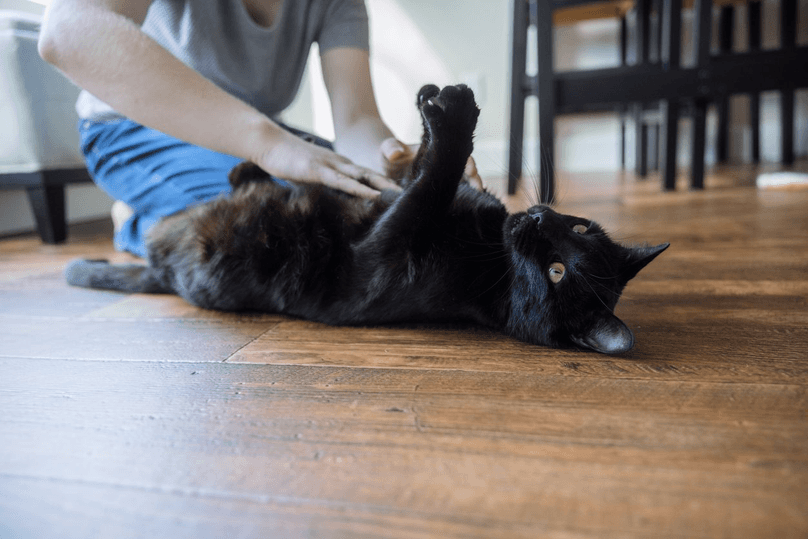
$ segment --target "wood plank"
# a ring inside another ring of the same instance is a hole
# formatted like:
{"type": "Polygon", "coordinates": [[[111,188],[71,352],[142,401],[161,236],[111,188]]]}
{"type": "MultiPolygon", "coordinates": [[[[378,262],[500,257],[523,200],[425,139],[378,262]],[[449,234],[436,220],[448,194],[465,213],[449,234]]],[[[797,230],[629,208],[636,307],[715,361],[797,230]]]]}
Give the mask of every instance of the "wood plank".
{"type": "MultiPolygon", "coordinates": [[[[11,515],[0,528],[3,537],[46,537],[58,530],[59,539],[85,539],[89,537],[113,537],[120,539],[151,537],[169,537],[173,539],[219,539],[228,537],[285,538],[352,538],[424,539],[438,536],[448,538],[531,538],[535,529],[529,525],[491,520],[498,526],[482,526],[480,517],[471,522],[444,515],[386,508],[358,506],[347,501],[325,502],[278,497],[238,495],[216,491],[198,492],[179,490],[160,490],[2,476],[0,484],[0,514],[11,515]]],[[[570,538],[569,532],[544,530],[544,537],[570,538]]]]}
{"type": "Polygon", "coordinates": [[[233,323],[199,320],[136,320],[112,320],[86,317],[82,318],[27,318],[20,316],[0,315],[3,338],[0,348],[0,357],[16,357],[104,360],[203,361],[222,361],[274,325],[274,322],[239,322],[233,323]]]}
{"type": "Polygon", "coordinates": [[[347,518],[361,520],[361,513],[418,515],[420,521],[466,522],[476,537],[495,529],[502,537],[515,526],[519,537],[546,530],[598,537],[608,533],[650,535],[664,529],[672,535],[709,536],[720,532],[749,536],[796,536],[808,530],[806,393],[803,385],[729,384],[585,380],[572,377],[482,373],[210,364],[88,362],[1,360],[0,407],[8,412],[1,418],[0,475],[105,486],[153,492],[182,492],[189,496],[281,502],[295,500],[305,506],[345,504],[347,518]]]}
{"type": "Polygon", "coordinates": [[[44,317],[49,318],[57,316],[66,317],[81,316],[118,302],[122,299],[122,295],[108,292],[75,288],[68,288],[61,283],[57,286],[47,286],[51,283],[42,282],[40,287],[37,279],[27,279],[25,283],[15,282],[22,285],[17,290],[9,290],[0,285],[0,316],[4,315],[15,317],[44,317]]]}
{"type": "Polygon", "coordinates": [[[658,314],[655,323],[642,315],[621,315],[634,330],[637,341],[635,350],[621,357],[609,358],[575,350],[552,350],[520,342],[484,329],[434,326],[377,328],[338,328],[307,322],[283,321],[231,356],[227,362],[287,365],[363,366],[373,368],[393,368],[485,372],[516,372],[534,375],[559,374],[573,376],[675,380],[697,380],[747,382],[764,378],[771,383],[804,381],[808,375],[808,364],[804,362],[808,331],[805,327],[769,328],[757,329],[749,324],[727,335],[725,327],[695,329],[686,322],[671,324],[666,311],[658,314]]]}
{"type": "Polygon", "coordinates": [[[285,317],[275,314],[247,312],[234,313],[208,310],[193,306],[180,297],[171,295],[152,295],[140,294],[126,295],[118,294],[119,300],[112,304],[102,306],[88,313],[87,317],[111,320],[187,320],[218,321],[236,325],[249,323],[254,324],[265,324],[268,329],[285,317]]]}

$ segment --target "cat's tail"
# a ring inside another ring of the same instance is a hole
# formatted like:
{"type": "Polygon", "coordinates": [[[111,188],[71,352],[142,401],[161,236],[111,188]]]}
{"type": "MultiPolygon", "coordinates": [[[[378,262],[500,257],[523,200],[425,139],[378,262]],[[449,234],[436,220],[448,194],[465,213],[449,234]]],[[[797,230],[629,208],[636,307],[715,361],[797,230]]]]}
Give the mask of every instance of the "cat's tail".
{"type": "Polygon", "coordinates": [[[74,286],[89,288],[111,290],[132,293],[175,293],[161,282],[156,272],[148,266],[135,264],[111,264],[106,260],[99,260],[77,259],[68,264],[64,272],[67,283],[74,286]]]}

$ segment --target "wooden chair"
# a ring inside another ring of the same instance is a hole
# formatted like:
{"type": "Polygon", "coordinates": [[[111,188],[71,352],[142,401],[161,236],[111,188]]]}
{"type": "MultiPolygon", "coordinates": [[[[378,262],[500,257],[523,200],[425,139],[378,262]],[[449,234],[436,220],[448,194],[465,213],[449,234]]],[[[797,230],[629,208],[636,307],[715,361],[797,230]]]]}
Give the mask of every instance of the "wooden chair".
{"type": "MultiPolygon", "coordinates": [[[[739,4],[746,4],[746,22],[750,51],[760,51],[762,30],[761,5],[760,0],[714,0],[714,5],[719,7],[718,28],[718,55],[733,54],[735,8],[739,4]]],[[[658,107],[654,104],[638,104],[633,108],[636,133],[636,172],[639,177],[645,177],[648,171],[655,169],[658,158],[656,144],[660,127],[658,107]]],[[[793,89],[781,89],[783,97],[781,109],[782,143],[782,163],[789,166],[794,160],[794,106],[793,89]]],[[[729,115],[729,94],[717,95],[713,101],[716,108],[717,124],[715,145],[717,163],[724,163],[728,161],[730,120],[729,115]]],[[[760,158],[760,92],[750,92],[751,161],[758,164],[760,158]]],[[[638,42],[637,58],[644,62],[650,59],[650,49],[647,37],[650,26],[650,16],[638,9],[638,35],[646,38],[638,42]]],[[[795,33],[793,18],[783,22],[783,42],[792,46],[795,33]]],[[[621,166],[625,167],[625,146],[621,146],[621,166]]],[[[684,0],[684,9],[692,9],[694,4],[692,0],[684,0]]],[[[654,8],[659,12],[661,0],[653,0],[654,8]]],[[[624,141],[625,133],[624,122],[621,117],[622,136],[624,141]]]]}
{"type": "Polygon", "coordinates": [[[552,82],[553,76],[553,27],[589,20],[607,18],[623,18],[633,5],[633,0],[610,0],[595,2],[588,0],[514,0],[513,16],[510,127],[511,140],[509,149],[508,192],[514,195],[522,172],[525,98],[537,95],[539,103],[538,156],[540,183],[540,195],[542,203],[551,203],[555,196],[555,185],[553,173],[554,147],[555,86],[552,82]],[[526,69],[528,38],[528,30],[531,26],[537,29],[538,73],[533,76],[527,74],[526,69]]]}
{"type": "MultiPolygon", "coordinates": [[[[796,0],[781,0],[783,47],[773,51],[754,50],[744,53],[723,52],[716,56],[711,56],[710,45],[713,2],[709,0],[693,0],[696,62],[693,67],[682,68],[680,55],[682,0],[660,0],[659,62],[641,61],[629,66],[559,73],[552,70],[553,12],[590,3],[585,0],[514,0],[513,64],[511,111],[511,141],[509,161],[509,192],[514,193],[521,175],[524,99],[531,95],[539,97],[539,117],[541,196],[542,202],[551,203],[555,197],[552,171],[553,141],[553,119],[556,114],[581,111],[599,107],[626,107],[636,104],[660,102],[660,164],[664,189],[675,189],[678,121],[683,112],[683,105],[688,103],[693,121],[691,187],[703,188],[707,104],[727,97],[732,93],[749,93],[755,95],[768,90],[783,91],[783,131],[784,163],[793,161],[793,89],[808,86],[808,48],[796,46],[796,0]],[[525,71],[527,28],[536,26],[538,37],[538,75],[529,77],[525,71]]],[[[636,5],[638,25],[638,47],[645,47],[652,0],[638,0],[636,5]]],[[[724,4],[734,0],[716,0],[724,4]]]]}
{"type": "MultiPolygon", "coordinates": [[[[762,20],[762,4],[760,0],[713,0],[713,5],[720,8],[718,30],[719,56],[733,55],[734,27],[734,13],[737,5],[746,4],[749,48],[751,53],[761,52],[762,20]]],[[[805,86],[797,80],[792,81],[785,79],[781,85],[771,89],[778,90],[781,95],[780,123],[781,127],[781,164],[790,165],[794,163],[794,98],[795,88],[805,86]]],[[[804,59],[807,50],[804,46],[799,51],[796,44],[797,24],[797,0],[781,0],[780,27],[781,44],[778,50],[780,55],[804,59]]],[[[717,162],[726,162],[729,154],[729,96],[733,93],[732,88],[722,88],[723,92],[716,96],[718,124],[716,146],[717,162]]],[[[752,161],[758,163],[760,158],[760,91],[751,91],[750,96],[750,110],[752,133],[752,161]]],[[[685,9],[694,9],[694,0],[684,0],[685,9]]],[[[807,64],[803,63],[803,72],[807,64]]]]}
{"type": "Polygon", "coordinates": [[[65,201],[65,184],[92,181],[85,167],[80,153],[74,106],[79,90],[57,71],[39,57],[36,46],[41,19],[26,13],[2,11],[0,15],[0,140],[0,189],[25,189],[35,216],[38,232],[45,243],[58,243],[66,240],[65,201]]]}

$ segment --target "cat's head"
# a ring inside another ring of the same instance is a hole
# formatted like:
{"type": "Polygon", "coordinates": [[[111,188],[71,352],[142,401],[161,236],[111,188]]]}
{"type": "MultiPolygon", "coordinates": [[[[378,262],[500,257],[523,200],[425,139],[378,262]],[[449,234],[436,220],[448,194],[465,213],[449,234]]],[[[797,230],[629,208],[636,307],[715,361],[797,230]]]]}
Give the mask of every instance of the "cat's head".
{"type": "Polygon", "coordinates": [[[560,214],[545,206],[535,206],[526,211],[509,216],[504,225],[504,241],[510,252],[514,275],[511,290],[511,309],[507,327],[509,332],[522,340],[550,346],[577,346],[609,354],[623,353],[631,349],[634,343],[633,334],[626,325],[612,313],[627,282],[670,245],[664,244],[652,247],[625,247],[612,241],[598,224],[587,219],[560,214]]]}

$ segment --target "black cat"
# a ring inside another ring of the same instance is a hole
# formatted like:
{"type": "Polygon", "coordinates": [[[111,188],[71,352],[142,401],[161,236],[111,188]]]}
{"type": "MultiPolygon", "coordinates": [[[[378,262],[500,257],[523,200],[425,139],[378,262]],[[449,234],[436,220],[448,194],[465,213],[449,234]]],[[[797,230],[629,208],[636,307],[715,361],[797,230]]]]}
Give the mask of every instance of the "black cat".
{"type": "Polygon", "coordinates": [[[402,193],[386,192],[375,201],[362,200],[321,186],[304,185],[284,186],[266,180],[267,174],[248,162],[230,172],[233,194],[167,218],[153,228],[148,243],[149,265],[111,265],[103,261],[75,260],[65,271],[71,285],[133,292],[174,293],[201,307],[228,311],[247,310],[281,313],[335,325],[365,325],[409,321],[467,320],[492,327],[525,341],[550,346],[578,346],[609,354],[627,352],[635,343],[631,331],[612,313],[625,284],[669,245],[627,248],[612,242],[597,223],[539,206],[511,215],[496,197],[474,189],[462,179],[479,111],[471,91],[463,85],[440,89],[433,85],[422,87],[417,98],[424,125],[423,142],[402,184],[402,193]]]}

